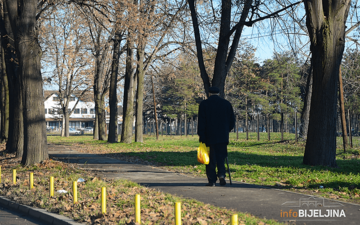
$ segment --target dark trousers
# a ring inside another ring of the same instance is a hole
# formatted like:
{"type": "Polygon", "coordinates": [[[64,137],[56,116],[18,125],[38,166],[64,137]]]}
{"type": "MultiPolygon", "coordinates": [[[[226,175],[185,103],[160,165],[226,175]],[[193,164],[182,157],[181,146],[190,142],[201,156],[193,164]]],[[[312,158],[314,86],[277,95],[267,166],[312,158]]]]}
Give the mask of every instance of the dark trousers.
{"type": "Polygon", "coordinates": [[[216,183],[217,179],[217,177],[224,177],[225,179],[225,173],[226,171],[224,163],[225,163],[225,159],[227,156],[227,145],[226,143],[224,144],[218,144],[210,145],[210,161],[208,165],[206,165],[206,173],[208,178],[208,182],[211,183],[216,183]],[[218,174],[216,174],[216,166],[218,170],[218,174]]]}

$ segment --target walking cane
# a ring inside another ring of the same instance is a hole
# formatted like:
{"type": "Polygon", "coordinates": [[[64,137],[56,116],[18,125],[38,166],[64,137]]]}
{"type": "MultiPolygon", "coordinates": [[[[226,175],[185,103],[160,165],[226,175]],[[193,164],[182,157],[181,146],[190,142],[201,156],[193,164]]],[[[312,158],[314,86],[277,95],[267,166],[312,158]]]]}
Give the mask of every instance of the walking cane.
{"type": "Polygon", "coordinates": [[[228,157],[226,157],[226,159],[228,170],[229,178],[231,186],[232,184],[230,172],[228,160],[228,157]]]}

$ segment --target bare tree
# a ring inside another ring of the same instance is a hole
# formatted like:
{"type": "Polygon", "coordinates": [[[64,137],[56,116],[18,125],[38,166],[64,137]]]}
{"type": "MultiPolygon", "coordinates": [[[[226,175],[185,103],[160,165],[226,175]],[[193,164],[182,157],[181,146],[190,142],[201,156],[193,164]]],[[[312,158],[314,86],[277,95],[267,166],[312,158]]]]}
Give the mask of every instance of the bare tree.
{"type": "Polygon", "coordinates": [[[136,104],[135,142],[143,142],[143,103],[144,81],[145,73],[156,58],[174,52],[177,48],[170,50],[160,56],[156,54],[162,51],[169,45],[174,44],[174,40],[163,41],[167,36],[174,26],[175,24],[179,24],[181,11],[182,13],[186,5],[183,2],[182,5],[173,7],[161,5],[159,1],[151,1],[151,5],[146,2],[141,2],[140,7],[140,17],[142,22],[139,27],[142,31],[138,33],[137,54],[137,60],[138,62],[136,72],[137,81],[136,104]],[[148,45],[154,46],[148,54],[146,51],[148,45]],[[155,13],[155,7],[159,7],[160,13],[155,13]]]}
{"type": "Polygon", "coordinates": [[[247,0],[239,2],[237,5],[233,5],[231,0],[223,0],[221,4],[221,11],[220,9],[214,10],[215,7],[212,0],[210,8],[214,9],[213,16],[215,17],[215,21],[220,21],[219,25],[215,26],[215,30],[219,32],[218,43],[216,47],[217,51],[216,55],[214,71],[212,80],[210,84],[210,78],[204,64],[202,49],[202,41],[200,35],[200,31],[198,19],[198,12],[196,8],[194,0],[188,0],[192,18],[195,38],[198,59],[201,75],[206,93],[208,93],[208,89],[211,85],[220,88],[220,95],[224,98],[224,90],[225,80],[233,62],[240,39],[244,26],[251,26],[255,23],[270,18],[275,17],[280,13],[300,3],[300,1],[289,5],[273,13],[270,12],[262,16],[260,16],[264,10],[260,9],[260,7],[265,5],[265,11],[269,8],[260,1],[247,0]],[[235,20],[239,21],[231,29],[231,21],[235,20]],[[217,17],[217,10],[221,12],[219,20],[217,17]],[[236,11],[234,19],[231,16],[233,11],[236,11]],[[238,8],[233,8],[232,6],[236,6],[238,8]]]}
{"type": "Polygon", "coordinates": [[[49,83],[58,85],[58,89],[59,103],[62,116],[62,128],[61,136],[69,137],[69,117],[76,107],[79,101],[90,88],[90,84],[92,80],[90,75],[93,63],[92,58],[87,50],[87,46],[89,42],[88,38],[88,34],[80,19],[77,15],[79,12],[71,5],[64,5],[63,7],[58,6],[56,11],[52,15],[52,20],[45,22],[42,38],[43,46],[45,50],[42,62],[54,71],[49,71],[50,75],[47,76],[49,83]],[[69,109],[71,99],[75,94],[78,96],[77,101],[73,107],[69,109]],[[55,61],[55,68],[52,67],[55,61]]]}
{"type": "Polygon", "coordinates": [[[113,39],[115,30],[110,31],[106,28],[110,26],[110,22],[107,17],[98,12],[94,6],[91,8],[82,8],[83,15],[86,19],[90,35],[91,41],[91,51],[93,55],[94,59],[94,70],[93,74],[94,78],[93,88],[95,105],[95,124],[93,136],[95,138],[93,139],[106,140],[105,125],[106,125],[105,116],[105,96],[109,88],[110,75],[111,69],[111,58],[110,54],[111,46],[111,40],[113,39]]]}

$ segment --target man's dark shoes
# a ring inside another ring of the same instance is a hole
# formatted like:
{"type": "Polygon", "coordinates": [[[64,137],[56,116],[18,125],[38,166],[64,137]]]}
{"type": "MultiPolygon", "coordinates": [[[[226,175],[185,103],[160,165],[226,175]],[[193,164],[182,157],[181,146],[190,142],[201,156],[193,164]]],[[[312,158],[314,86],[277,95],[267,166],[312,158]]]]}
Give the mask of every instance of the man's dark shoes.
{"type": "Polygon", "coordinates": [[[225,178],[221,177],[218,179],[220,180],[220,184],[221,186],[225,186],[226,184],[225,178]]]}
{"type": "Polygon", "coordinates": [[[215,183],[209,183],[204,186],[215,186],[215,183]]]}

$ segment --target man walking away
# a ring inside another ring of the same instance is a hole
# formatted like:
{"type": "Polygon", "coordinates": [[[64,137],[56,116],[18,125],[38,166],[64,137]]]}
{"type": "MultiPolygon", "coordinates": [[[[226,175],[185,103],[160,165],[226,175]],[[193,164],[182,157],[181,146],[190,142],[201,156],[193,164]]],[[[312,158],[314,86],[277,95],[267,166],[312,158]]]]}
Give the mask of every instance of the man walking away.
{"type": "Polygon", "coordinates": [[[209,89],[210,97],[200,103],[198,114],[198,129],[199,141],[204,143],[210,147],[210,161],[208,165],[206,165],[206,172],[208,179],[208,184],[205,186],[214,186],[219,176],[220,184],[222,186],[226,185],[225,176],[225,172],[226,172],[224,163],[227,156],[227,146],[229,142],[229,132],[235,127],[235,118],[232,106],[230,102],[219,97],[219,88],[215,87],[210,87],[209,89]],[[216,174],[216,166],[218,170],[218,174],[216,174]]]}

